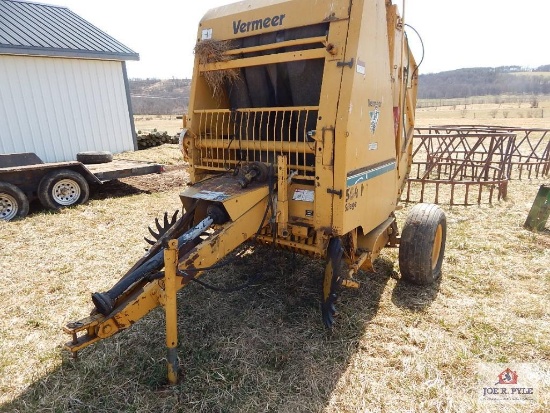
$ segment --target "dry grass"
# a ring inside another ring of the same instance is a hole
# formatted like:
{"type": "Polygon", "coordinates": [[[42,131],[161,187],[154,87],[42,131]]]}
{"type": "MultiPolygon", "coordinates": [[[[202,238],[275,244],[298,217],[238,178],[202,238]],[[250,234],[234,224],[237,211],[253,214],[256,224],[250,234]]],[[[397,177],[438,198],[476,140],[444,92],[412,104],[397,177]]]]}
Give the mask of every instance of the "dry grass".
{"type": "MultiPolygon", "coordinates": [[[[550,234],[534,234],[521,228],[542,181],[511,181],[508,200],[488,205],[454,208],[443,206],[448,216],[448,237],[443,280],[430,288],[413,287],[399,279],[396,250],[386,250],[377,264],[377,274],[360,273],[361,288],[342,293],[336,329],[330,335],[322,328],[318,307],[322,263],[304,257],[257,247],[255,253],[203,278],[215,284],[237,283],[261,271],[264,282],[234,294],[217,294],[193,284],[179,292],[180,355],[186,380],[173,388],[165,387],[163,315],[159,308],[130,329],[85,350],[75,362],[61,349],[66,338],[60,328],[68,321],[85,316],[91,308],[90,293],[105,290],[143,254],[146,226],[163,213],[180,207],[178,196],[187,179],[185,169],[177,169],[160,176],[135,177],[95,189],[88,204],[50,214],[35,207],[26,219],[10,223],[0,222],[0,265],[4,281],[0,287],[0,412],[381,412],[542,412],[550,410],[550,234]],[[479,401],[478,363],[530,363],[542,372],[536,390],[537,402],[515,405],[479,401]]],[[[172,159],[174,165],[181,165],[174,146],[166,145],[139,153],[143,157],[172,159]]],[[[406,204],[397,214],[400,224],[411,206],[406,204]]]]}
{"type": "Polygon", "coordinates": [[[124,159],[148,162],[152,161],[169,166],[184,166],[183,157],[178,144],[164,144],[153,149],[129,152],[125,152],[114,156],[118,159],[124,159]]]}
{"type": "MultiPolygon", "coordinates": [[[[451,124],[477,124],[521,127],[528,128],[548,128],[550,124],[550,96],[537,96],[537,107],[533,109],[531,101],[523,102],[524,98],[518,102],[489,103],[480,103],[460,105],[456,105],[456,99],[448,100],[449,104],[445,106],[445,100],[437,100],[439,107],[425,107],[417,109],[416,114],[416,127],[425,126],[451,124]]],[[[492,97],[492,101],[499,100],[492,97]]],[[[488,102],[491,100],[487,98],[488,102]]]]}
{"type": "Polygon", "coordinates": [[[182,119],[178,119],[173,115],[134,115],[135,130],[148,133],[157,131],[162,132],[166,131],[171,137],[179,133],[183,127],[183,123],[182,119]]]}
{"type": "Polygon", "coordinates": [[[519,72],[517,73],[511,73],[515,76],[524,76],[528,77],[530,76],[535,77],[539,76],[544,77],[550,77],[550,72],[519,72]]]}

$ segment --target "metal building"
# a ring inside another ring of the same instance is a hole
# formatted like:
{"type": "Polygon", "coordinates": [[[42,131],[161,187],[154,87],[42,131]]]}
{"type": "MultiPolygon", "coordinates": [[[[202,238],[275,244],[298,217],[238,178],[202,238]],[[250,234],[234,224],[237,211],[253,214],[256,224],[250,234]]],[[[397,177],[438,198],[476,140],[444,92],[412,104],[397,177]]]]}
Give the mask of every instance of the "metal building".
{"type": "Polygon", "coordinates": [[[139,60],[139,55],[67,8],[57,6],[13,0],[0,0],[0,153],[34,152],[45,162],[75,161],[77,152],[88,151],[108,151],[115,153],[137,149],[125,60],[139,60]]]}

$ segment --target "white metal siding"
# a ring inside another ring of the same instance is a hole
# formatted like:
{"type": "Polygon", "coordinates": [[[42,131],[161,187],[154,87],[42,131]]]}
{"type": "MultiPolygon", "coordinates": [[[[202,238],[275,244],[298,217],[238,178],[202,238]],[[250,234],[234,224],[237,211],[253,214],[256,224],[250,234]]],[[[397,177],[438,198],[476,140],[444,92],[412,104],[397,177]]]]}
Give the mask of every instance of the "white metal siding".
{"type": "Polygon", "coordinates": [[[0,55],[0,153],[35,152],[44,162],[54,162],[75,160],[77,152],[86,151],[108,151],[116,153],[135,149],[130,122],[128,105],[121,62],[77,59],[0,55]]]}

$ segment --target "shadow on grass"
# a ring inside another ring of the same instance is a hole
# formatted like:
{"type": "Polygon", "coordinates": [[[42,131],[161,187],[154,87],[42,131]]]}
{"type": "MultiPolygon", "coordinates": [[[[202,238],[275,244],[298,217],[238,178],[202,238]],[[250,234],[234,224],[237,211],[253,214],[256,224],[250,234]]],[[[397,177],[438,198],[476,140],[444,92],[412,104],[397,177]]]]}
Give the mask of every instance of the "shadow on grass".
{"type": "Polygon", "coordinates": [[[341,294],[335,328],[330,332],[323,328],[319,308],[323,262],[259,246],[255,253],[230,262],[227,266],[205,275],[201,280],[217,285],[239,284],[261,272],[263,281],[243,290],[229,294],[216,293],[193,283],[178,293],[179,353],[184,380],[175,386],[166,386],[164,315],[161,309],[157,309],[129,329],[82,351],[76,362],[65,353],[60,367],[35,381],[17,400],[0,407],[1,411],[117,412],[121,411],[144,412],[257,412],[264,411],[317,412],[326,407],[339,379],[345,371],[368,322],[376,315],[382,294],[392,273],[393,265],[383,261],[378,262],[377,274],[367,274],[358,290],[346,290],[341,294]]]}
{"type": "Polygon", "coordinates": [[[401,278],[397,282],[392,294],[392,302],[397,306],[401,308],[406,308],[413,311],[421,311],[430,306],[437,297],[440,287],[443,276],[438,278],[433,284],[423,286],[410,283],[401,278]]]}
{"type": "MultiPolygon", "coordinates": [[[[94,200],[102,200],[110,198],[116,198],[123,197],[145,193],[149,194],[153,192],[149,190],[140,188],[118,180],[114,180],[100,184],[94,184],[90,185],[90,190],[89,201],[94,200]]],[[[29,204],[29,215],[32,215],[36,213],[42,213],[46,211],[45,207],[41,204],[39,200],[35,199],[29,204]]],[[[55,213],[58,211],[48,211],[51,213],[55,213]]]]}
{"type": "Polygon", "coordinates": [[[147,189],[143,189],[129,184],[120,180],[113,180],[100,184],[94,184],[90,186],[90,200],[101,200],[111,198],[116,198],[135,195],[146,193],[151,194],[152,192],[147,189]]]}

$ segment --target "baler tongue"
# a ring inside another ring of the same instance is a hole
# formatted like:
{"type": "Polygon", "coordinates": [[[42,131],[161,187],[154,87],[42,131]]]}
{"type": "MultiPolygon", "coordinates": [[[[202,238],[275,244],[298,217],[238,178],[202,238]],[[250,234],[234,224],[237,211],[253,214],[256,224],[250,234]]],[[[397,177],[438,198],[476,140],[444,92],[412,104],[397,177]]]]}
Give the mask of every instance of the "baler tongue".
{"type": "MultiPolygon", "coordinates": [[[[167,303],[175,301],[175,292],[200,276],[203,271],[211,267],[270,222],[266,218],[270,203],[268,201],[269,191],[267,185],[255,183],[242,189],[235,176],[228,175],[207,181],[208,185],[199,185],[181,194],[186,201],[187,212],[174,223],[175,213],[171,221],[166,219],[165,227],[159,230],[159,237],[149,250],[109,291],[92,293],[92,300],[95,307],[90,316],[67,324],[63,330],[72,336],[72,340],[64,346],[76,356],[78,351],[97,341],[109,337],[122,330],[127,328],[158,306],[167,307],[167,303]],[[230,182],[240,188],[240,192],[225,196],[217,196],[218,201],[212,199],[213,192],[204,188],[221,188],[230,182]],[[235,219],[231,219],[222,200],[231,203],[227,206],[232,210],[231,205],[240,203],[241,207],[246,206],[235,219]]],[[[168,327],[172,333],[177,327],[172,322],[168,327]]]]}
{"type": "MultiPolygon", "coordinates": [[[[72,336],[72,341],[65,345],[74,354],[81,349],[103,338],[110,336],[124,327],[115,321],[117,313],[127,309],[128,305],[141,306],[140,301],[134,301],[137,296],[147,300],[149,298],[143,295],[147,290],[153,297],[158,290],[147,286],[155,284],[160,287],[159,280],[165,281],[165,273],[160,271],[166,266],[166,249],[162,248],[153,255],[148,254],[148,258],[141,263],[138,267],[128,273],[107,292],[92,294],[92,300],[95,306],[91,316],[75,322],[70,322],[65,326],[64,331],[72,336]],[[116,326],[112,324],[114,320],[116,326]]],[[[214,204],[211,214],[173,241],[176,241],[174,246],[175,251],[190,251],[196,244],[198,238],[215,223],[224,224],[218,220],[224,216],[214,204]]],[[[168,242],[167,238],[161,237],[158,242],[168,242]]],[[[180,222],[186,222],[186,214],[180,222]]],[[[168,234],[172,236],[176,229],[168,234]]],[[[159,299],[158,304],[162,304],[159,299]]]]}
{"type": "MultiPolygon", "coordinates": [[[[164,267],[164,250],[161,250],[151,257],[141,265],[123,278],[108,291],[103,293],[96,293],[92,294],[92,300],[98,312],[106,316],[110,314],[115,308],[116,301],[126,293],[133,285],[142,281],[164,276],[157,273],[164,267]]],[[[196,240],[215,223],[222,224],[227,220],[224,213],[219,211],[219,207],[215,205],[209,206],[210,212],[206,217],[196,225],[177,238],[177,243],[178,250],[184,248],[196,240]]],[[[168,241],[165,237],[158,241],[168,241]]]]}

